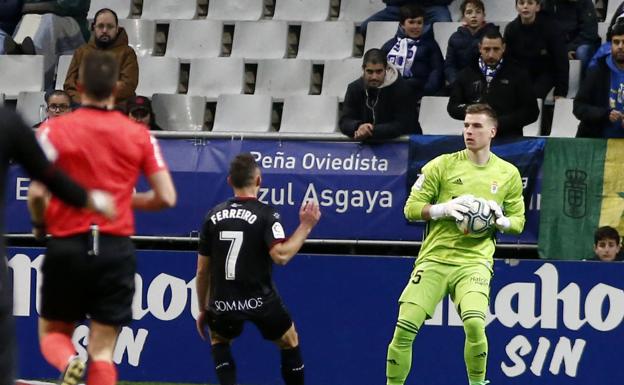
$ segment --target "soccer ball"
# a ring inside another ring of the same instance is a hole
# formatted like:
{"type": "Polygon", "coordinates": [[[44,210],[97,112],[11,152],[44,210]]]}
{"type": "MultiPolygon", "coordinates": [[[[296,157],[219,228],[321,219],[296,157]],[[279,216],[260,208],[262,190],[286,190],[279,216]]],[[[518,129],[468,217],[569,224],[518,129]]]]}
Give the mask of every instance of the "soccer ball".
{"type": "Polygon", "coordinates": [[[486,235],[495,221],[495,215],[486,201],[481,198],[475,198],[472,202],[464,204],[463,205],[469,208],[469,211],[463,214],[462,220],[456,220],[456,224],[459,230],[465,235],[477,238],[486,235]]]}

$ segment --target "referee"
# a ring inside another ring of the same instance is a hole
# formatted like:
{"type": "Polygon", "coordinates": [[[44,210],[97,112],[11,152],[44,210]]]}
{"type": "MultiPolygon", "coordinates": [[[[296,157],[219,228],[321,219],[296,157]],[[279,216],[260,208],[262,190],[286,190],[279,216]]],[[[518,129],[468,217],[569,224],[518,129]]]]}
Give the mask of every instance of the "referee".
{"type": "MultiPolygon", "coordinates": [[[[18,115],[4,108],[0,108],[0,183],[0,210],[4,210],[2,206],[7,171],[11,160],[22,165],[31,177],[40,181],[44,184],[56,195],[68,203],[77,207],[86,207],[112,217],[114,213],[114,205],[111,198],[108,194],[93,190],[88,193],[82,188],[51,165],[38,145],[33,133],[22,121],[18,115]]],[[[12,312],[12,285],[9,281],[3,239],[3,223],[0,219],[0,385],[13,385],[15,360],[13,323],[12,312]]]]}
{"type": "Polygon", "coordinates": [[[79,86],[81,93],[82,107],[71,113],[44,122],[39,129],[39,139],[50,160],[85,186],[96,187],[110,192],[114,196],[118,216],[112,220],[71,208],[53,197],[46,203],[46,196],[41,189],[29,192],[29,205],[33,222],[45,222],[48,232],[52,235],[42,267],[41,306],[39,325],[40,348],[46,361],[62,372],[61,385],[74,385],[80,381],[86,370],[88,385],[115,385],[117,373],[112,359],[117,337],[121,326],[129,324],[132,319],[131,305],[135,290],[134,279],[136,264],[133,245],[130,237],[134,232],[134,218],[132,209],[157,210],[174,206],[176,201],[175,189],[157,142],[144,125],[134,122],[120,112],[113,110],[115,85],[118,78],[118,64],[110,54],[97,51],[85,56],[80,69],[79,86]],[[71,339],[75,326],[88,316],[90,320],[88,352],[88,367],[77,355],[71,339]],[[144,193],[132,193],[140,173],[145,175],[152,189],[144,193]]]}

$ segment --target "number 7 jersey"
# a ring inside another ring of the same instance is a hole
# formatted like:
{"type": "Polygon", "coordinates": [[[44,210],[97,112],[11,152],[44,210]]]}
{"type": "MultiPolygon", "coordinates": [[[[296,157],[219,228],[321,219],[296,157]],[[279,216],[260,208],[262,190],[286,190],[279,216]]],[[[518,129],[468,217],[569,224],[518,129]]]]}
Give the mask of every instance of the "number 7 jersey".
{"type": "Polygon", "coordinates": [[[273,263],[269,253],[270,249],[277,243],[285,241],[285,234],[280,219],[280,215],[271,207],[253,198],[235,197],[214,207],[207,215],[201,230],[199,245],[199,253],[210,258],[210,302],[219,301],[244,301],[251,298],[267,297],[275,294],[275,287],[272,278],[272,269],[273,263]]]}

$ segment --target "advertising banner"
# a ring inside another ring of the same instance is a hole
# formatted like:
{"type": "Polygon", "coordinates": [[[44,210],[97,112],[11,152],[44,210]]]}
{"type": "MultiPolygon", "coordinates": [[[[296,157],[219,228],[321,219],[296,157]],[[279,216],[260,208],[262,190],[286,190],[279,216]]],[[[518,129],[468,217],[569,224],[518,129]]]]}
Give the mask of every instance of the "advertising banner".
{"type": "MultiPolygon", "coordinates": [[[[488,378],[495,384],[518,385],[558,385],[623,384],[624,376],[620,361],[624,353],[624,288],[621,277],[624,273],[624,263],[586,262],[503,261],[498,259],[495,263],[487,331],[489,339],[488,378]]],[[[394,330],[398,309],[397,300],[412,271],[413,258],[395,257],[328,256],[299,255],[288,266],[275,268],[275,281],[299,333],[306,371],[306,383],[312,385],[358,384],[373,385],[385,382],[386,351],[394,330]]],[[[196,254],[192,252],[140,251],[138,257],[137,291],[133,306],[134,323],[122,329],[113,358],[119,367],[119,380],[217,384],[208,343],[201,340],[196,331],[197,301],[194,281],[196,254]]],[[[444,299],[433,317],[420,331],[414,344],[414,362],[407,384],[453,385],[467,383],[463,355],[464,335],[460,320],[452,304],[444,299]]],[[[19,377],[26,379],[56,378],[58,373],[45,363],[38,348],[36,323],[38,302],[36,291],[41,279],[38,273],[43,257],[43,249],[9,248],[9,263],[14,283],[15,315],[17,320],[20,364],[19,377]]],[[[278,350],[273,344],[263,340],[253,325],[247,324],[243,333],[232,345],[240,384],[281,385],[278,350]]],[[[79,353],[86,356],[88,326],[80,325],[73,338],[79,353]]]]}

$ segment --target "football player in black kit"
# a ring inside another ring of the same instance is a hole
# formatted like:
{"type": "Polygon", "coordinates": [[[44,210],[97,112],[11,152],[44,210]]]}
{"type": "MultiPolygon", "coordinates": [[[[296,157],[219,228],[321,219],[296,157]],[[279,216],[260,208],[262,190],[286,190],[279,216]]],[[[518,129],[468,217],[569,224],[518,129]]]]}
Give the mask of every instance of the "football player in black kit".
{"type": "Polygon", "coordinates": [[[318,204],[311,202],[304,203],[299,212],[300,224],[290,237],[286,238],[279,214],[271,207],[258,201],[257,196],[261,183],[261,171],[251,154],[239,154],[230,164],[228,183],[234,190],[234,197],[216,206],[207,214],[200,235],[196,283],[200,314],[197,320],[198,332],[202,338],[206,338],[205,327],[208,326],[216,371],[221,385],[234,385],[236,381],[235,365],[230,348],[231,341],[241,334],[245,320],[254,323],[265,339],[275,342],[281,351],[281,372],[286,385],[304,385],[304,366],[299,347],[298,336],[291,318],[276,290],[272,278],[272,264],[285,265],[297,253],[321,216],[318,204]]]}

